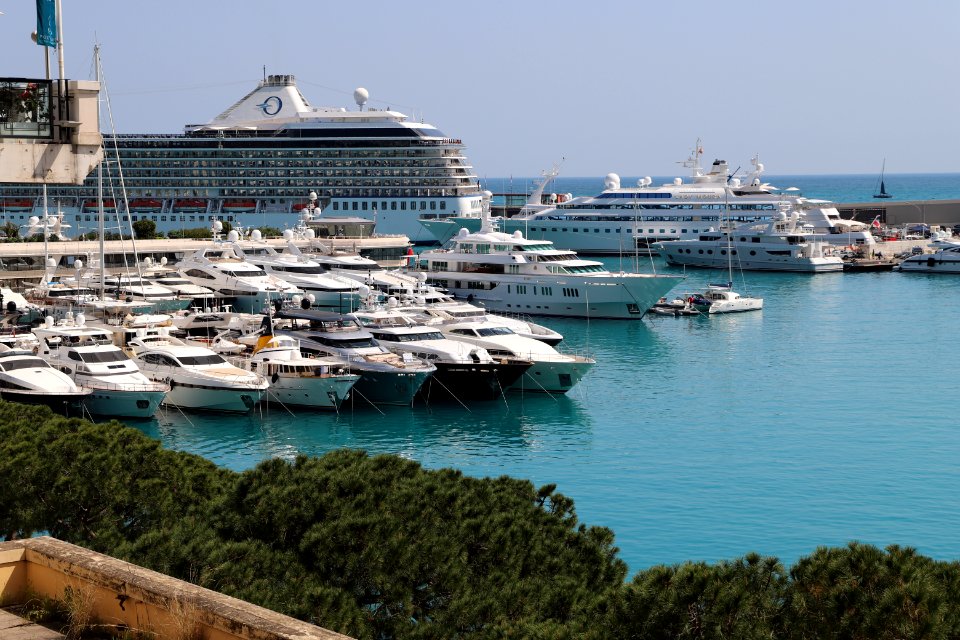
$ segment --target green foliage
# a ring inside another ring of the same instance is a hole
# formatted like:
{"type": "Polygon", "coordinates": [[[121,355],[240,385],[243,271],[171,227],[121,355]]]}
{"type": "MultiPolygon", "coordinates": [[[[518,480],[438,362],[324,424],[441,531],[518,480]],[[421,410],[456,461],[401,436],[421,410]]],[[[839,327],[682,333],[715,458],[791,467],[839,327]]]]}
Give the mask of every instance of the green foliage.
{"type": "Polygon", "coordinates": [[[204,228],[191,228],[189,229],[184,229],[170,230],[167,234],[168,237],[172,239],[207,239],[212,238],[212,233],[210,229],[204,228]]]}
{"type": "Polygon", "coordinates": [[[6,221],[3,225],[0,225],[0,231],[5,237],[7,241],[19,241],[19,226],[10,221],[6,221]]]}
{"type": "Polygon", "coordinates": [[[342,450],[317,458],[266,461],[243,474],[224,470],[196,456],[165,450],[138,431],[113,422],[98,425],[54,415],[50,410],[0,402],[0,533],[9,538],[43,532],[361,638],[755,639],[808,640],[816,639],[960,638],[960,564],[932,561],[905,547],[880,548],[854,543],[843,549],[821,548],[786,571],[777,559],[751,554],[731,561],[657,566],[638,572],[629,583],[610,530],[579,524],[572,501],[550,484],[537,489],[528,482],[507,477],[476,479],[451,469],[427,470],[407,459],[342,450]]]}
{"type": "Polygon", "coordinates": [[[157,237],[156,223],[152,220],[143,218],[132,223],[132,228],[137,239],[152,239],[157,237]]]}
{"type": "Polygon", "coordinates": [[[267,238],[281,237],[283,235],[283,231],[278,228],[270,226],[264,226],[256,228],[261,232],[262,237],[267,238]]]}

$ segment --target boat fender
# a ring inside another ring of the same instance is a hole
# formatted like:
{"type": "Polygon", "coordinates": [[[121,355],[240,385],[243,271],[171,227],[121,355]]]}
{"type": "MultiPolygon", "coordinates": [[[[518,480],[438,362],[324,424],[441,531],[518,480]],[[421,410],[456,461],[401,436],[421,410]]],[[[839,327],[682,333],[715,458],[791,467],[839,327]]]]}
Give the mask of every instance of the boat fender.
{"type": "Polygon", "coordinates": [[[37,355],[39,351],[39,347],[38,346],[34,346],[32,350],[33,355],[37,355]]]}

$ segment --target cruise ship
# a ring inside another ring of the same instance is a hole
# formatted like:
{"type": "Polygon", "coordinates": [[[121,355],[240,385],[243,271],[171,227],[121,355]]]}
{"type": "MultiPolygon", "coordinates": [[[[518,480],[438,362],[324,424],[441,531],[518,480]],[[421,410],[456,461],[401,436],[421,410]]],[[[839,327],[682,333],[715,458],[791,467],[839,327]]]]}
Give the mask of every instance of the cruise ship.
{"type": "MultiPolygon", "coordinates": [[[[701,165],[702,146],[698,145],[682,166],[692,169],[688,180],[678,177],[665,184],[655,185],[650,177],[641,178],[636,186],[621,186],[620,176],[612,173],[606,176],[603,191],[595,196],[561,197],[555,205],[541,205],[542,183],[518,215],[497,220],[498,229],[506,233],[520,231],[530,239],[548,240],[557,246],[592,255],[615,255],[634,252],[655,253],[659,242],[695,239],[702,234],[741,224],[771,221],[785,205],[800,213],[802,222],[817,241],[836,246],[872,245],[874,241],[868,225],[857,221],[842,219],[834,203],[825,200],[805,198],[794,189],[778,189],[762,180],[764,168],[757,155],[751,159],[753,170],[742,178],[731,175],[727,161],[718,159],[706,171],[701,165]]],[[[423,218],[420,222],[442,243],[454,237],[461,227],[475,232],[481,225],[480,217],[467,215],[441,219],[423,218]]]]}
{"type": "MultiPolygon", "coordinates": [[[[125,212],[129,210],[132,220],[153,220],[160,232],[209,227],[214,218],[247,227],[294,227],[311,191],[319,195],[319,206],[329,215],[365,217],[376,222],[378,233],[407,235],[415,242],[431,244],[436,240],[418,224],[418,219],[480,214],[483,196],[461,141],[447,136],[432,125],[416,122],[396,110],[365,108],[369,93],[364,88],[354,91],[357,109],[310,106],[291,75],[269,75],[246,95],[206,124],[187,125],[182,134],[104,134],[104,204],[107,233],[129,233],[125,212]],[[120,187],[122,173],[126,197],[120,187]]],[[[60,209],[74,236],[97,230],[97,179],[95,170],[81,186],[48,186],[47,211],[60,209]]],[[[0,185],[0,225],[8,222],[29,229],[31,216],[44,217],[41,185],[0,185]]]]}

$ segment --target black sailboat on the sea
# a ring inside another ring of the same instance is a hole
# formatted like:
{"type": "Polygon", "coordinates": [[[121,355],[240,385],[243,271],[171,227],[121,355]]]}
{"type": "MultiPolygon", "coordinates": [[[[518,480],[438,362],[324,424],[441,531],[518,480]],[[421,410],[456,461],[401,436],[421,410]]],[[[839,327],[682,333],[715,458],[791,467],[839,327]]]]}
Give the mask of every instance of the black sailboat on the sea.
{"type": "Polygon", "coordinates": [[[888,193],[885,188],[884,178],[885,166],[885,159],[884,159],[880,176],[878,183],[879,188],[877,192],[872,196],[875,198],[890,198],[893,196],[888,193]]]}

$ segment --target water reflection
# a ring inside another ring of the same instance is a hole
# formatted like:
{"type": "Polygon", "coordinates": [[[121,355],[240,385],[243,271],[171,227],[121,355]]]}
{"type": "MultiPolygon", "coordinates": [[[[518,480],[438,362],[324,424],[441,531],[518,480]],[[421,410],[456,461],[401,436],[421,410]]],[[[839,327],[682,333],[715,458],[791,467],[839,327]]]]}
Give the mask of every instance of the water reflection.
{"type": "Polygon", "coordinates": [[[573,441],[589,441],[591,434],[591,418],[583,395],[578,396],[575,389],[568,397],[529,393],[511,393],[499,401],[473,404],[466,408],[456,404],[417,405],[412,408],[392,407],[381,412],[371,408],[358,409],[345,406],[340,413],[289,412],[275,406],[244,416],[224,416],[201,414],[187,414],[167,409],[154,420],[133,425],[162,442],[166,448],[193,452],[231,469],[246,469],[269,457],[292,458],[298,454],[319,455],[338,448],[359,448],[374,453],[396,454],[429,464],[434,461],[443,466],[455,466],[456,461],[470,468],[495,468],[497,459],[513,455],[523,456],[571,445],[573,441]]]}

